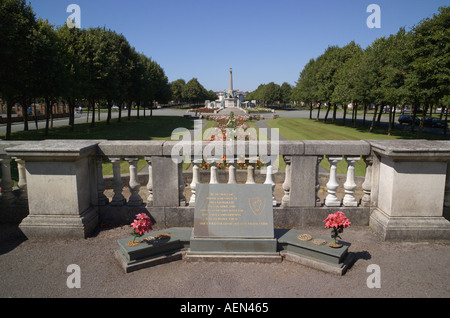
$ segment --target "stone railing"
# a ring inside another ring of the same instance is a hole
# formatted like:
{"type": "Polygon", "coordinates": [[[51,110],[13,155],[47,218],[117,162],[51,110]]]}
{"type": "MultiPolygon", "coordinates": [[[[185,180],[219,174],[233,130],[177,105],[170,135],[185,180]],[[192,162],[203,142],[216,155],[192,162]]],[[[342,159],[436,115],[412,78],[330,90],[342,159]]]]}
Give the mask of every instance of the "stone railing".
{"type": "Polygon", "coordinates": [[[46,140],[38,142],[0,142],[0,158],[2,166],[2,195],[0,202],[2,212],[0,221],[9,222],[21,219],[20,228],[27,237],[86,237],[101,223],[129,224],[137,213],[146,212],[152,217],[156,228],[193,226],[197,183],[264,183],[273,185],[274,227],[283,228],[300,227],[305,225],[320,226],[328,214],[340,210],[347,215],[354,225],[369,225],[386,240],[450,240],[450,224],[444,217],[450,196],[450,187],[448,163],[450,159],[450,142],[417,140],[411,141],[281,141],[274,147],[270,142],[264,151],[251,141],[233,145],[202,143],[193,144],[171,141],[46,140]],[[246,170],[236,170],[236,160],[229,165],[229,169],[221,170],[213,162],[209,170],[200,170],[201,155],[206,152],[221,159],[225,153],[228,160],[237,158],[235,154],[244,155],[239,158],[246,163],[246,170]],[[275,172],[272,161],[262,173],[255,168],[254,159],[265,154],[282,157],[285,165],[283,171],[275,172]],[[355,178],[355,163],[364,160],[366,172],[362,180],[355,178]],[[19,182],[14,189],[11,177],[10,161],[16,161],[19,182]],[[102,165],[105,161],[112,164],[113,177],[103,176],[102,165]],[[347,163],[346,175],[336,175],[337,165],[341,160],[347,163]],[[326,157],[330,164],[330,171],[325,174],[320,172],[320,162],[326,157]],[[136,163],[145,159],[146,167],[138,174],[136,163]],[[126,175],[121,175],[121,165],[125,161],[129,167],[126,175]],[[188,158],[193,162],[188,169],[186,162],[188,158]]]}

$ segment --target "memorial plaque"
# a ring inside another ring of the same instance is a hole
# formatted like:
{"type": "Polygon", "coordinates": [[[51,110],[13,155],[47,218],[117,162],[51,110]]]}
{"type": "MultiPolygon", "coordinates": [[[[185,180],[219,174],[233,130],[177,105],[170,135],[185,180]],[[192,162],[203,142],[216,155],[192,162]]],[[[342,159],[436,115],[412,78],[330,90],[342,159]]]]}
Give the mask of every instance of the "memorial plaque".
{"type": "Polygon", "coordinates": [[[250,185],[240,184],[197,184],[196,191],[196,203],[194,217],[194,229],[193,236],[197,238],[265,238],[274,238],[272,195],[272,189],[271,185],[263,184],[254,184],[250,185]]]}

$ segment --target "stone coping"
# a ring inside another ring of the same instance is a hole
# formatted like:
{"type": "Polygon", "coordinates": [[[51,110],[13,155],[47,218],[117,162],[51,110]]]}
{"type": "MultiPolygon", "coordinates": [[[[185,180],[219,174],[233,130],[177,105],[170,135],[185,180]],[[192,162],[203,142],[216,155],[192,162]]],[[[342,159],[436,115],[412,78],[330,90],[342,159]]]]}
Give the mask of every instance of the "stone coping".
{"type": "Polygon", "coordinates": [[[390,157],[398,160],[402,159],[413,160],[446,160],[450,159],[450,141],[438,140],[440,141],[426,140],[369,140],[373,152],[384,157],[390,157]]]}
{"type": "Polygon", "coordinates": [[[337,156],[366,156],[372,153],[397,159],[431,160],[446,160],[450,158],[450,141],[414,140],[351,140],[347,141],[337,140],[318,140],[280,141],[276,143],[261,141],[249,141],[228,143],[224,142],[188,141],[136,141],[122,140],[118,141],[100,140],[45,140],[41,141],[0,141],[0,155],[6,155],[20,157],[42,157],[57,156],[61,157],[80,156],[96,151],[98,155],[128,157],[139,156],[171,156],[175,146],[180,154],[182,147],[186,151],[190,151],[193,156],[196,152],[208,150],[213,156],[217,150],[220,154],[245,152],[245,155],[256,153],[278,154],[290,156],[314,156],[318,155],[337,156]]]}

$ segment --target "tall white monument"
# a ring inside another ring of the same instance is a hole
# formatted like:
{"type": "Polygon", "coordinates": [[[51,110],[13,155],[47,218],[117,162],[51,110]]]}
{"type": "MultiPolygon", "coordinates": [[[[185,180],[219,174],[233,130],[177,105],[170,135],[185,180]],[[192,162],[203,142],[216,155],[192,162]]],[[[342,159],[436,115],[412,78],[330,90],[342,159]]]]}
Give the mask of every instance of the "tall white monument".
{"type": "Polygon", "coordinates": [[[246,104],[245,99],[245,95],[243,91],[233,89],[233,77],[232,68],[228,71],[230,72],[229,79],[229,89],[218,92],[217,94],[219,98],[216,100],[211,102],[206,100],[206,106],[212,108],[217,107],[219,108],[238,107],[244,106],[246,104]]]}

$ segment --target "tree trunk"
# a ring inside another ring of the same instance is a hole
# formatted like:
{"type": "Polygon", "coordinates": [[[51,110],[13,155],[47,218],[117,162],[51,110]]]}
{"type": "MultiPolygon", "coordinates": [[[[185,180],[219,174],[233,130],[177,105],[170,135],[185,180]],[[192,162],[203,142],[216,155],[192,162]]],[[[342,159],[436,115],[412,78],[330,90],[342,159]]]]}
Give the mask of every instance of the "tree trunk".
{"type": "Polygon", "coordinates": [[[128,120],[131,120],[131,115],[132,101],[128,104],[128,120]]]}
{"type": "Polygon", "coordinates": [[[378,105],[376,105],[374,109],[374,112],[372,120],[370,127],[369,132],[372,132],[376,121],[378,108],[378,105]]]}
{"type": "Polygon", "coordinates": [[[318,103],[318,109],[316,119],[316,121],[319,121],[319,117],[321,108],[321,103],[318,103]]]}
{"type": "Polygon", "coordinates": [[[324,120],[325,124],[327,121],[328,116],[330,109],[330,104],[327,104],[327,109],[326,114],[324,120]]]}
{"type": "Polygon", "coordinates": [[[36,130],[38,130],[38,116],[36,106],[36,100],[34,103],[34,120],[35,122],[36,130]]]}
{"type": "Polygon", "coordinates": [[[382,103],[379,110],[378,115],[377,121],[376,122],[378,123],[376,123],[378,127],[379,127],[382,114],[385,106],[384,103],[382,103]]]}
{"type": "Polygon", "coordinates": [[[421,119],[417,135],[418,138],[421,138],[422,136],[424,125],[425,118],[427,114],[429,106],[429,104],[426,104],[423,110],[422,117],[422,119],[421,119]]]}
{"type": "Polygon", "coordinates": [[[107,100],[107,111],[108,111],[107,115],[107,119],[106,122],[108,126],[110,123],[111,118],[112,104],[112,100],[108,99],[107,100]]]}
{"type": "Polygon", "coordinates": [[[24,131],[28,131],[29,130],[28,123],[28,107],[25,105],[28,105],[28,103],[26,99],[25,98],[22,102],[22,113],[24,124],[24,131]]]}
{"type": "Polygon", "coordinates": [[[93,99],[91,100],[92,110],[92,119],[90,127],[91,125],[92,129],[95,125],[95,99],[93,99]]]}
{"type": "Polygon", "coordinates": [[[310,110],[309,119],[312,119],[313,103],[311,102],[310,102],[310,110]]]}
{"type": "Polygon", "coordinates": [[[332,123],[335,123],[336,122],[336,118],[337,104],[335,104],[334,103],[333,108],[332,123]]]}
{"type": "Polygon", "coordinates": [[[10,98],[5,98],[6,102],[7,118],[7,126],[6,131],[5,140],[11,140],[12,124],[12,108],[14,103],[12,99],[10,98]]]}
{"type": "Polygon", "coordinates": [[[363,115],[363,125],[365,126],[366,121],[366,117],[368,105],[366,104],[364,104],[363,115]]]}
{"type": "Polygon", "coordinates": [[[120,102],[119,105],[119,111],[118,118],[118,122],[121,122],[122,114],[122,110],[124,102],[120,102]]]}
{"type": "Polygon", "coordinates": [[[358,104],[355,101],[353,108],[353,112],[354,110],[352,121],[353,121],[352,124],[353,122],[353,127],[356,127],[357,119],[358,104]]]}
{"type": "Polygon", "coordinates": [[[140,119],[139,110],[140,112],[140,102],[138,102],[136,103],[137,109],[137,119],[140,119]]]}
{"type": "Polygon", "coordinates": [[[46,121],[45,130],[45,136],[47,136],[49,131],[49,124],[51,109],[51,102],[49,97],[46,97],[45,100],[46,106],[45,108],[46,112],[45,117],[46,121]]]}
{"type": "MultiPolygon", "coordinates": [[[[448,117],[447,119],[448,115],[448,106],[446,106],[445,109],[445,121],[444,132],[444,136],[447,136],[447,126],[448,120],[447,122],[448,117]]],[[[441,107],[444,109],[444,106],[441,107]]]]}
{"type": "Polygon", "coordinates": [[[388,132],[388,136],[390,136],[393,128],[393,126],[395,119],[395,106],[389,106],[389,119],[388,132]]]}
{"type": "Polygon", "coordinates": [[[415,103],[413,107],[413,113],[411,127],[411,132],[415,132],[414,131],[417,115],[417,103],[415,103]]]}
{"type": "MultiPolygon", "coordinates": [[[[343,118],[343,126],[347,125],[346,124],[346,119],[348,104],[347,106],[343,105],[344,109],[343,118]]],[[[353,108],[352,109],[353,111],[353,108]]],[[[334,115],[335,117],[335,114],[334,115]]]]}
{"type": "Polygon", "coordinates": [[[76,106],[75,104],[75,100],[73,97],[72,99],[68,99],[69,107],[69,124],[71,128],[71,131],[74,131],[75,123],[75,117],[74,110],[76,106]]]}

